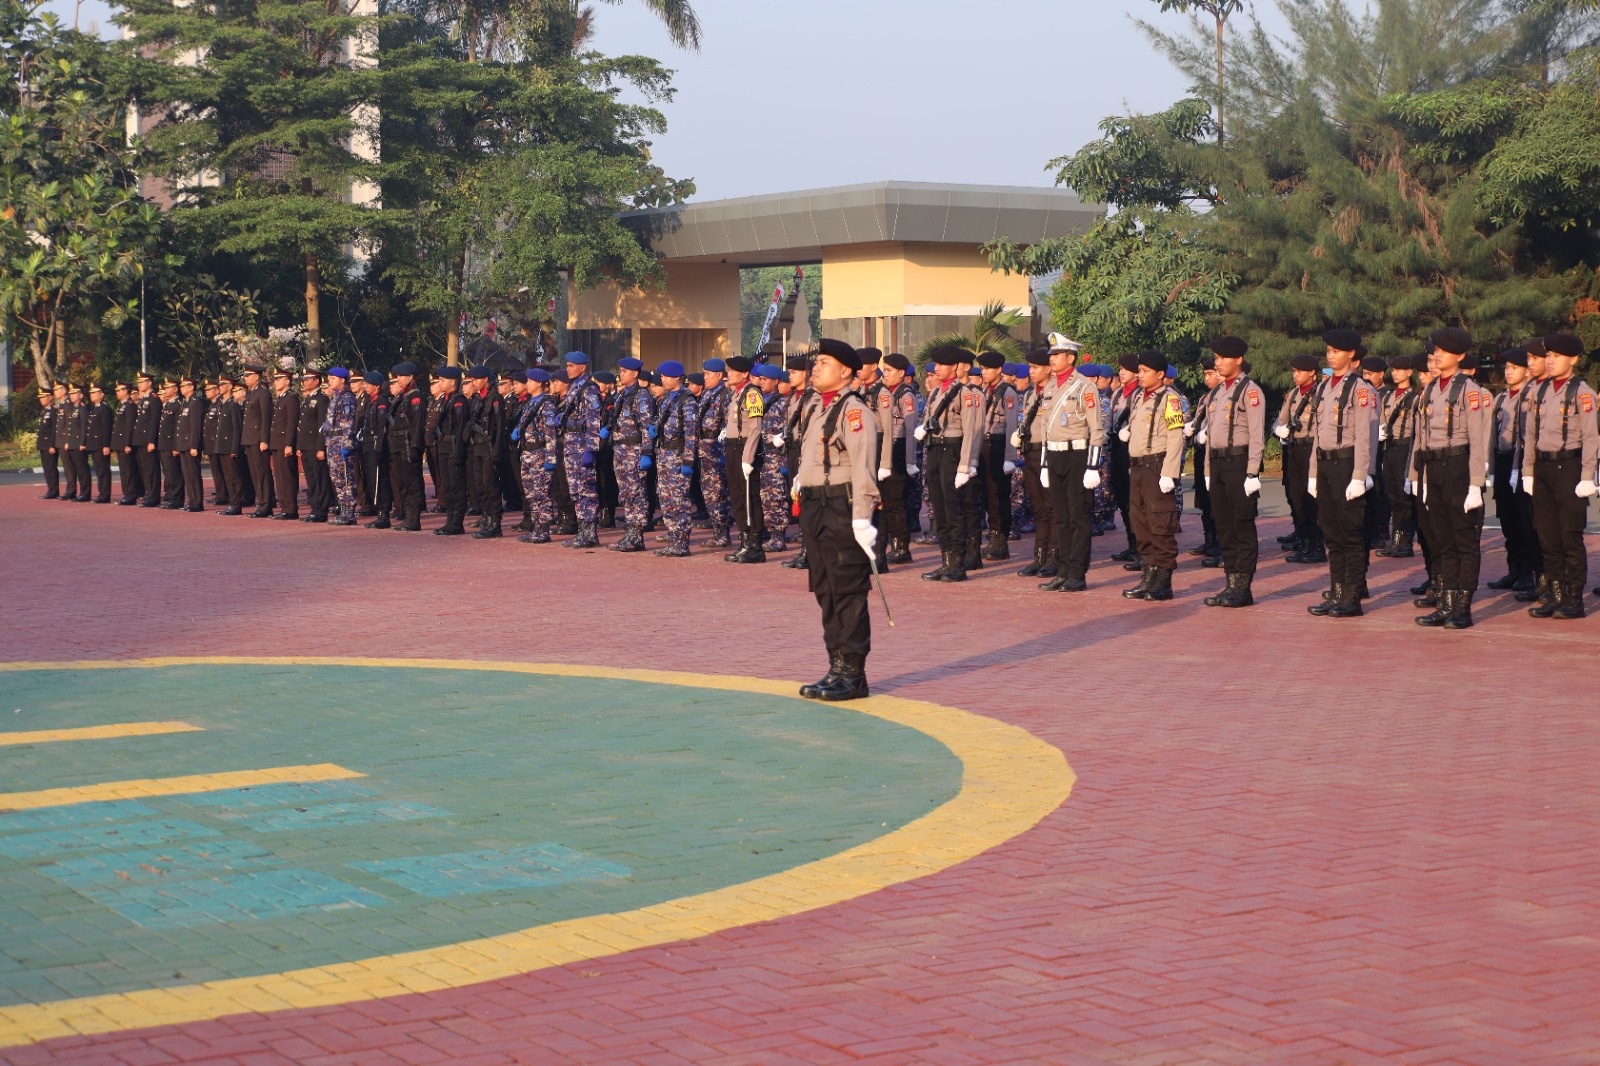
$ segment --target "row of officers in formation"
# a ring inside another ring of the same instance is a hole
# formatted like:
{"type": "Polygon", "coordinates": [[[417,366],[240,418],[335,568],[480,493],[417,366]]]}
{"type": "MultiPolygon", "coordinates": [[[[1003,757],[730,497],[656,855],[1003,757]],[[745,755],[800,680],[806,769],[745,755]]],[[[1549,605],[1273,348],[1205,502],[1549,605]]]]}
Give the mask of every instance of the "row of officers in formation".
{"type": "MultiPolygon", "coordinates": [[[[951,346],[935,350],[920,379],[904,355],[851,348],[849,393],[870,412],[874,441],[875,567],[909,562],[925,497],[941,562],[923,578],[957,583],[1031,528],[1036,550],[1022,571],[1050,591],[1086,590],[1092,539],[1121,520],[1128,546],[1111,557],[1141,576],[1127,598],[1169,600],[1189,453],[1205,542],[1193,552],[1225,578],[1208,606],[1249,607],[1260,550],[1256,522],[1267,439],[1278,439],[1293,531],[1278,541],[1291,563],[1327,564],[1330,586],[1309,612],[1333,618],[1361,615],[1370,556],[1424,557],[1428,578],[1414,590],[1424,626],[1468,628],[1478,584],[1486,493],[1492,493],[1506,542],[1507,574],[1487,584],[1528,601],[1534,617],[1581,618],[1588,571],[1583,532],[1600,462],[1600,404],[1576,370],[1585,350],[1578,337],[1557,333],[1499,353],[1505,389],[1490,391],[1464,329],[1437,330],[1417,357],[1371,358],[1353,330],[1326,332],[1324,356],[1293,359],[1293,384],[1274,417],[1249,371],[1246,342],[1230,335],[1210,344],[1203,393],[1191,403],[1162,352],[1125,355],[1113,366],[1080,363],[1081,346],[1057,333],[1019,365],[951,346]]],[[[668,361],[652,372],[625,358],[618,373],[590,372],[587,355],[571,352],[560,371],[440,368],[425,386],[409,362],[384,374],[307,370],[301,375],[247,364],[237,379],[117,382],[114,408],[99,386],[43,389],[39,444],[50,497],[111,502],[110,457],[119,456],[122,505],[202,510],[202,457],[210,464],[221,514],[352,525],[419,531],[428,468],[446,535],[498,538],[506,510],[522,509],[521,541],[598,547],[600,525],[624,527],[612,550],[638,552],[661,520],[659,556],[687,556],[697,522],[730,562],[755,563],[788,546],[804,420],[813,398],[814,353],[773,367],[742,357],[708,360],[700,374],[668,361]]],[[[804,538],[792,568],[812,566],[804,538]]]]}

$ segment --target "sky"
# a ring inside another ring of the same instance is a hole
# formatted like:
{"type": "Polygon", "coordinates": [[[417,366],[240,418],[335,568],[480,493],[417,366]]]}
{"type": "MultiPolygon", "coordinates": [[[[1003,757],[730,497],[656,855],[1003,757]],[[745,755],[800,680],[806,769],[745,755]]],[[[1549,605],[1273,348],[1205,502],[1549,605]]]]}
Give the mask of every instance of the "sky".
{"type": "MultiPolygon", "coordinates": [[[[676,50],[659,21],[640,0],[596,3],[596,48],[610,55],[649,54],[675,70],[676,96],[664,109],[669,125],[651,152],[670,177],[694,179],[699,200],[891,180],[1050,187],[1055,176],[1044,165],[1097,137],[1097,125],[1106,115],[1160,110],[1185,94],[1188,82],[1153,49],[1130,20],[1130,14],[1178,29],[1184,17],[1161,14],[1154,0],[983,0],[923,0],[915,5],[878,0],[811,0],[803,5],[735,0],[691,0],[703,28],[700,53],[676,50]]],[[[78,18],[113,35],[106,4],[84,0],[78,18]]],[[[47,6],[71,23],[74,0],[49,0],[47,6]]]]}

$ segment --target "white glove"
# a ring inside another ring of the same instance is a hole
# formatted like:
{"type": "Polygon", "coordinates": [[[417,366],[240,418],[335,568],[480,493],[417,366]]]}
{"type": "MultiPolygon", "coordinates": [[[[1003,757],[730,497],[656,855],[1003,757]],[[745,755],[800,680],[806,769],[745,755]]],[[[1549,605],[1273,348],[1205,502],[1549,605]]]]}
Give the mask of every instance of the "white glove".
{"type": "Polygon", "coordinates": [[[1007,475],[1013,474],[1017,466],[1013,461],[1007,460],[1003,462],[1003,473],[1007,475]]]}
{"type": "Polygon", "coordinates": [[[1408,479],[1403,482],[1403,490],[1406,495],[1414,495],[1415,489],[1414,483],[1408,479]]]}
{"type": "Polygon", "coordinates": [[[1174,480],[1171,478],[1163,476],[1159,480],[1158,484],[1159,488],[1162,493],[1169,493],[1173,492],[1176,486],[1174,480]]]}
{"type": "Polygon", "coordinates": [[[1520,475],[1518,470],[1514,469],[1510,471],[1509,482],[1510,491],[1514,493],[1518,491],[1520,475]]]}
{"type": "Polygon", "coordinates": [[[924,440],[926,436],[926,430],[924,425],[917,425],[913,431],[914,438],[919,442],[924,440]]]}
{"type": "Polygon", "coordinates": [[[853,519],[852,523],[853,535],[857,542],[870,559],[876,559],[875,546],[877,531],[869,519],[853,519]]]}
{"type": "Polygon", "coordinates": [[[724,442],[727,437],[727,431],[725,427],[719,433],[717,437],[717,442],[724,442]]]}
{"type": "Polygon", "coordinates": [[[1246,478],[1244,482],[1244,491],[1247,496],[1259,495],[1262,487],[1261,482],[1259,477],[1250,476],[1246,478]]]}
{"type": "Polygon", "coordinates": [[[1352,501],[1364,495],[1366,491],[1366,486],[1362,480],[1358,479],[1352,479],[1347,486],[1345,493],[1346,501],[1352,501]]]}
{"type": "Polygon", "coordinates": [[[1380,425],[1379,438],[1381,442],[1387,441],[1389,437],[1388,429],[1386,425],[1380,425]]]}
{"type": "Polygon", "coordinates": [[[1208,438],[1206,430],[1202,429],[1194,436],[1195,443],[1202,446],[1206,445],[1208,438]]]}
{"type": "Polygon", "coordinates": [[[1463,513],[1469,513],[1474,510],[1480,509],[1483,505],[1483,501],[1481,489],[1476,485],[1471,485],[1467,491],[1463,508],[1463,513]]]}
{"type": "Polygon", "coordinates": [[[1374,480],[1370,474],[1365,476],[1364,481],[1364,490],[1371,490],[1374,485],[1374,480]]]}
{"type": "Polygon", "coordinates": [[[979,470],[978,464],[972,464],[967,469],[968,477],[977,477],[979,470]]]}
{"type": "Polygon", "coordinates": [[[1193,437],[1195,433],[1194,423],[1191,421],[1185,423],[1183,427],[1183,435],[1187,438],[1193,437]]]}
{"type": "Polygon", "coordinates": [[[774,448],[780,448],[784,447],[785,439],[782,433],[771,436],[770,441],[774,448]]]}
{"type": "Polygon", "coordinates": [[[912,465],[908,464],[907,471],[909,476],[917,476],[920,472],[920,467],[916,465],[912,465]]]}
{"type": "Polygon", "coordinates": [[[877,471],[877,477],[880,482],[888,479],[892,476],[892,470],[885,468],[879,468],[877,471]]]}
{"type": "Polygon", "coordinates": [[[1022,447],[1022,443],[1020,435],[1020,431],[1011,433],[1009,438],[1009,442],[1012,448],[1019,449],[1022,447]]]}
{"type": "Polygon", "coordinates": [[[1211,486],[1211,477],[1207,474],[1203,479],[1205,488],[1209,490],[1211,486]]]}
{"type": "Polygon", "coordinates": [[[1291,432],[1289,428],[1285,425],[1277,425],[1273,431],[1275,436],[1282,440],[1288,440],[1291,432]]]}
{"type": "Polygon", "coordinates": [[[1097,469],[1086,469],[1083,480],[1084,489],[1093,490],[1099,487],[1101,483],[1101,478],[1097,469]]]}
{"type": "Polygon", "coordinates": [[[1534,493],[1534,478],[1531,476],[1527,476],[1522,479],[1522,485],[1523,491],[1531,497],[1534,493]]]}
{"type": "Polygon", "coordinates": [[[1041,487],[1048,488],[1050,484],[1050,479],[1047,467],[1041,465],[1039,473],[1041,487]]]}
{"type": "Polygon", "coordinates": [[[741,470],[746,478],[750,477],[753,473],[754,469],[753,464],[747,462],[745,463],[741,463],[741,470]]]}
{"type": "Polygon", "coordinates": [[[1579,482],[1575,489],[1575,494],[1580,498],[1587,499],[1593,497],[1597,494],[1597,486],[1595,481],[1591,480],[1584,480],[1579,482]]]}
{"type": "Polygon", "coordinates": [[[1313,477],[1308,479],[1307,488],[1308,495],[1312,498],[1317,498],[1317,479],[1313,477]]]}
{"type": "Polygon", "coordinates": [[[968,474],[964,470],[956,473],[953,484],[955,489],[959,489],[963,487],[969,482],[970,478],[968,474]]]}
{"type": "Polygon", "coordinates": [[[1125,426],[1119,431],[1118,435],[1119,441],[1128,442],[1131,438],[1131,432],[1130,428],[1125,426]]]}

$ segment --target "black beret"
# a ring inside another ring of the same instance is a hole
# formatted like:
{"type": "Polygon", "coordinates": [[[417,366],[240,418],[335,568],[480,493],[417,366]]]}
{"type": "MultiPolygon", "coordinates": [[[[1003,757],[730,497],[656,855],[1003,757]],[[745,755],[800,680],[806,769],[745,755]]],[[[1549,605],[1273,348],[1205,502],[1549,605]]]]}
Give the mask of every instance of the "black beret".
{"type": "Polygon", "coordinates": [[[390,372],[394,377],[405,376],[415,376],[417,369],[414,363],[407,362],[403,362],[392,367],[390,372]]]}
{"type": "Polygon", "coordinates": [[[1466,330],[1455,327],[1449,327],[1433,331],[1429,338],[1435,348],[1453,354],[1465,354],[1472,345],[1472,340],[1470,335],[1466,330]]]}
{"type": "Polygon", "coordinates": [[[1388,363],[1382,356],[1373,356],[1363,360],[1362,370],[1365,372],[1386,372],[1389,367],[1388,363]]]}
{"type": "Polygon", "coordinates": [[[870,363],[875,364],[881,361],[884,353],[878,348],[869,346],[856,349],[858,354],[864,365],[870,363]]]}
{"type": "Polygon", "coordinates": [[[1510,348],[1499,353],[1498,362],[1503,365],[1514,365],[1526,368],[1529,362],[1528,353],[1524,348],[1510,348]]]}
{"type": "Polygon", "coordinates": [[[804,356],[790,356],[785,359],[784,366],[785,370],[792,371],[805,371],[809,370],[809,360],[804,356]]]}
{"type": "Polygon", "coordinates": [[[1132,353],[1128,353],[1119,357],[1118,364],[1121,369],[1131,372],[1138,371],[1140,364],[1140,358],[1138,354],[1132,353]]]}
{"type": "Polygon", "coordinates": [[[1577,336],[1569,333],[1556,333],[1542,338],[1547,352],[1572,357],[1581,357],[1585,350],[1583,343],[1577,336]]]}
{"type": "Polygon", "coordinates": [[[932,362],[937,365],[953,366],[971,363],[971,354],[962,349],[948,344],[937,348],[931,353],[932,362]]]}
{"type": "Polygon", "coordinates": [[[593,381],[600,384],[615,384],[617,380],[615,373],[609,371],[602,370],[594,372],[591,376],[593,381]]]}
{"type": "Polygon", "coordinates": [[[1159,371],[1164,374],[1170,363],[1165,354],[1157,350],[1148,349],[1139,353],[1137,357],[1138,366],[1142,369],[1150,369],[1159,371]]]}
{"type": "Polygon", "coordinates": [[[486,379],[490,377],[492,373],[487,366],[480,364],[470,368],[467,372],[468,377],[476,379],[486,379]]]}
{"type": "Polygon", "coordinates": [[[527,377],[526,370],[519,369],[511,372],[506,378],[514,382],[520,382],[527,383],[527,377]]]}
{"type": "Polygon", "coordinates": [[[1389,365],[1389,370],[1400,370],[1409,371],[1413,369],[1413,361],[1412,357],[1405,355],[1398,355],[1390,358],[1389,365]]]}
{"type": "Polygon", "coordinates": [[[1241,358],[1248,352],[1248,344],[1241,338],[1231,335],[1225,335],[1211,342],[1210,348],[1215,355],[1230,358],[1241,358]]]}
{"type": "Polygon", "coordinates": [[[1475,354],[1469,353],[1462,358],[1460,365],[1460,369],[1469,371],[1478,369],[1480,365],[1479,357],[1475,354]]]}
{"type": "Polygon", "coordinates": [[[462,369],[458,366],[447,366],[438,369],[435,376],[444,380],[459,381],[462,376],[462,369]]]}
{"type": "Polygon", "coordinates": [[[1204,371],[1213,371],[1215,368],[1215,356],[1211,355],[1202,355],[1200,362],[1201,366],[1204,371]]]}
{"type": "Polygon", "coordinates": [[[891,367],[904,372],[909,372],[911,368],[910,360],[904,355],[898,352],[894,352],[886,355],[882,358],[882,362],[891,367]]]}
{"type": "Polygon", "coordinates": [[[376,385],[382,385],[385,379],[381,373],[374,371],[368,371],[363,375],[363,379],[367,384],[376,385]]]}
{"type": "Polygon", "coordinates": [[[703,372],[694,372],[686,375],[685,381],[689,384],[703,387],[705,381],[703,372]]]}
{"type": "Polygon", "coordinates": [[[854,347],[842,341],[830,338],[820,338],[817,343],[814,355],[827,355],[853,371],[859,371],[863,365],[863,359],[854,347]]]}
{"type": "Polygon", "coordinates": [[[749,357],[741,355],[727,357],[725,364],[728,370],[744,373],[748,373],[753,369],[754,361],[749,357]]]}
{"type": "Polygon", "coordinates": [[[1360,336],[1356,331],[1345,329],[1334,329],[1323,333],[1322,340],[1327,346],[1337,350],[1354,352],[1360,345],[1360,336]]]}
{"type": "Polygon", "coordinates": [[[997,352],[987,351],[979,354],[977,360],[978,366],[988,369],[999,369],[1003,368],[1005,361],[1002,355],[997,352]]]}
{"type": "Polygon", "coordinates": [[[1307,354],[1295,355],[1291,360],[1291,369],[1304,372],[1314,372],[1320,369],[1321,364],[1319,359],[1315,356],[1307,354]]]}
{"type": "Polygon", "coordinates": [[[1049,349],[1040,347],[1031,350],[1027,353],[1026,360],[1030,365],[1039,366],[1048,366],[1049,362],[1049,349]]]}
{"type": "Polygon", "coordinates": [[[1524,346],[1526,351],[1532,356],[1542,357],[1546,355],[1548,350],[1543,337],[1536,337],[1527,342],[1524,346]]]}

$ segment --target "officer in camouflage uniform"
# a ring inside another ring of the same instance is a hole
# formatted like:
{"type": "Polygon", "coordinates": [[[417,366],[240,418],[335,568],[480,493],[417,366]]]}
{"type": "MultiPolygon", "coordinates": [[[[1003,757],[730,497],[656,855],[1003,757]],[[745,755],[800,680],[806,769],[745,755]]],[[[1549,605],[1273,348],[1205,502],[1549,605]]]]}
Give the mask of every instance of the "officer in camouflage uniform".
{"type": "Polygon", "coordinates": [[[663,393],[657,405],[656,444],[657,489],[666,533],[666,543],[653,553],[662,557],[685,557],[689,555],[689,538],[694,510],[691,495],[695,456],[699,452],[698,429],[700,418],[698,401],[684,384],[685,369],[679,361],[669,361],[661,364],[657,372],[661,380],[663,393]]]}
{"type": "Polygon", "coordinates": [[[565,358],[568,382],[561,406],[559,423],[561,453],[567,488],[579,527],[576,537],[565,545],[570,548],[598,548],[599,503],[596,464],[602,418],[602,407],[599,387],[588,373],[589,356],[580,351],[572,351],[565,358]]]}
{"type": "Polygon", "coordinates": [[[698,398],[698,441],[697,472],[701,495],[707,514],[712,536],[706,543],[706,547],[721,548],[731,545],[732,511],[726,488],[724,444],[727,414],[730,397],[727,385],[723,382],[725,363],[720,359],[713,358],[705,361],[702,374],[703,388],[698,398]]]}
{"type": "MultiPolygon", "coordinates": [[[[1010,508],[1011,512],[1010,540],[1020,540],[1024,533],[1036,532],[1036,521],[1027,492],[1025,471],[1019,454],[1018,470],[1011,478],[1010,508]]],[[[1026,394],[1031,387],[1026,363],[1020,364],[1006,364],[1003,371],[1008,384],[1012,387],[1018,399],[1019,412],[1026,407],[1026,394]]]]}
{"type": "Polygon", "coordinates": [[[333,525],[352,526],[356,524],[357,485],[356,480],[356,465],[361,461],[357,435],[357,399],[349,387],[349,369],[334,366],[328,372],[330,391],[325,418],[320,427],[323,439],[329,477],[335,498],[336,513],[332,520],[333,525]]]}
{"type": "Polygon", "coordinates": [[[548,393],[550,374],[543,368],[526,371],[528,398],[522,406],[518,423],[511,432],[511,440],[519,455],[519,469],[526,515],[531,529],[518,537],[519,543],[542,544],[551,542],[550,528],[556,516],[550,483],[558,462],[556,439],[559,420],[558,404],[548,393]]]}
{"type": "Polygon", "coordinates": [[[766,536],[761,549],[766,552],[781,552],[787,550],[786,528],[790,518],[789,473],[786,433],[791,399],[781,390],[788,385],[786,372],[775,366],[765,365],[754,368],[765,405],[760,430],[764,455],[759,471],[759,499],[766,536]]]}
{"type": "Polygon", "coordinates": [[[624,519],[624,536],[611,546],[611,550],[628,553],[645,551],[644,534],[650,519],[648,475],[655,463],[656,412],[653,398],[648,388],[640,382],[641,360],[627,357],[620,360],[618,389],[613,399],[609,423],[599,430],[600,440],[610,442],[619,503],[624,519]]]}

